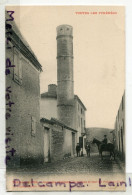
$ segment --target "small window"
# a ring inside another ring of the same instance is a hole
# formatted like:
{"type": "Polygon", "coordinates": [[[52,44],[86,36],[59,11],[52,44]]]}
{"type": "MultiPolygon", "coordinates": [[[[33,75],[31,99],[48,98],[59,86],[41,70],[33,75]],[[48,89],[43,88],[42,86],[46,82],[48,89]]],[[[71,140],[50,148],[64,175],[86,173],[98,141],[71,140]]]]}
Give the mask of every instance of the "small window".
{"type": "Polygon", "coordinates": [[[85,127],[85,119],[84,121],[84,129],[85,127]]]}
{"type": "Polygon", "coordinates": [[[15,49],[14,52],[14,66],[15,64],[14,71],[14,79],[18,84],[22,84],[22,63],[19,52],[18,53],[15,49]]]}
{"type": "Polygon", "coordinates": [[[78,115],[78,125],[80,128],[80,117],[78,115]]]}
{"type": "Polygon", "coordinates": [[[81,115],[83,112],[82,107],[81,109],[81,115]]]}
{"type": "Polygon", "coordinates": [[[81,130],[83,133],[83,119],[81,117],[81,130]]]}
{"type": "Polygon", "coordinates": [[[36,121],[35,117],[32,116],[31,119],[31,135],[34,136],[35,136],[36,132],[36,121]]]}

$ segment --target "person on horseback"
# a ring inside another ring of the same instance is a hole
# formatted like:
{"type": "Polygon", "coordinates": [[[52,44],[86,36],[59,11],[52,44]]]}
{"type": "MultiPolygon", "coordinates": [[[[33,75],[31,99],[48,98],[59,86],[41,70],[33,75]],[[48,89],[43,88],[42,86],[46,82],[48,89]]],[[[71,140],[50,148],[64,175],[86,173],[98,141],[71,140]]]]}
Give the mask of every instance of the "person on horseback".
{"type": "Polygon", "coordinates": [[[104,135],[104,138],[101,143],[99,147],[102,148],[100,147],[106,148],[108,140],[107,139],[107,135],[104,135]]]}
{"type": "Polygon", "coordinates": [[[99,152],[99,156],[100,154],[102,159],[103,159],[102,152],[105,151],[111,152],[110,153],[110,160],[111,160],[113,155],[115,161],[115,148],[113,143],[109,140],[107,140],[107,136],[105,135],[104,134],[104,139],[101,141],[97,140],[99,139],[94,138],[92,143],[96,143],[98,147],[99,152]]]}
{"type": "Polygon", "coordinates": [[[102,141],[103,144],[107,145],[108,140],[107,139],[107,135],[104,135],[104,139],[102,141]]]}

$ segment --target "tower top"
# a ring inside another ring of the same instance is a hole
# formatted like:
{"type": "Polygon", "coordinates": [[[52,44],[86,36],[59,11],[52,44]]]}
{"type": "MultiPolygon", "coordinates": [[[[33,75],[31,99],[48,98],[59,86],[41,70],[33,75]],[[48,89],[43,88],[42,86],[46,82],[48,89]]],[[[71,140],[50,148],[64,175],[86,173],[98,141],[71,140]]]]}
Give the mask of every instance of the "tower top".
{"type": "Polygon", "coordinates": [[[68,35],[72,36],[73,29],[72,26],[65,24],[61,25],[60,25],[56,28],[57,32],[57,36],[62,35],[68,35]]]}

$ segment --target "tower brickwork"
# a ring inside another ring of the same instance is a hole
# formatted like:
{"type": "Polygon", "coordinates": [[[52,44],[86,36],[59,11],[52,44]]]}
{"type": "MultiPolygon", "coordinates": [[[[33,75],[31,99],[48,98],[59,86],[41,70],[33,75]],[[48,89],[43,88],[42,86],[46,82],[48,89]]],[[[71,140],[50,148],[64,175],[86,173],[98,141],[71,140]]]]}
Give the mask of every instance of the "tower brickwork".
{"type": "Polygon", "coordinates": [[[58,119],[64,123],[65,124],[73,128],[74,128],[74,93],[73,74],[73,36],[72,32],[73,32],[72,26],[68,25],[61,25],[57,27],[57,73],[57,86],[58,84],[57,91],[57,109],[58,119]]]}

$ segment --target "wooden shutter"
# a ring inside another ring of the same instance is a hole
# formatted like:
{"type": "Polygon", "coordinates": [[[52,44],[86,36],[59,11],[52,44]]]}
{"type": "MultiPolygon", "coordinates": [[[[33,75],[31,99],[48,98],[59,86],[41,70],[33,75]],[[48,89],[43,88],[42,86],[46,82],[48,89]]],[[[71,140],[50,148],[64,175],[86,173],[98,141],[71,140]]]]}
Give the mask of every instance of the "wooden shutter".
{"type": "Polygon", "coordinates": [[[19,80],[19,55],[15,50],[14,55],[14,66],[15,64],[14,71],[14,80],[20,81],[19,80]]]}
{"type": "Polygon", "coordinates": [[[31,117],[31,133],[34,137],[36,133],[36,121],[35,117],[31,117]]]}
{"type": "Polygon", "coordinates": [[[22,84],[22,60],[21,55],[14,47],[14,63],[15,67],[14,68],[14,79],[18,84],[22,84]]]}
{"type": "Polygon", "coordinates": [[[20,58],[19,63],[19,82],[22,83],[22,58],[20,58]]]}

